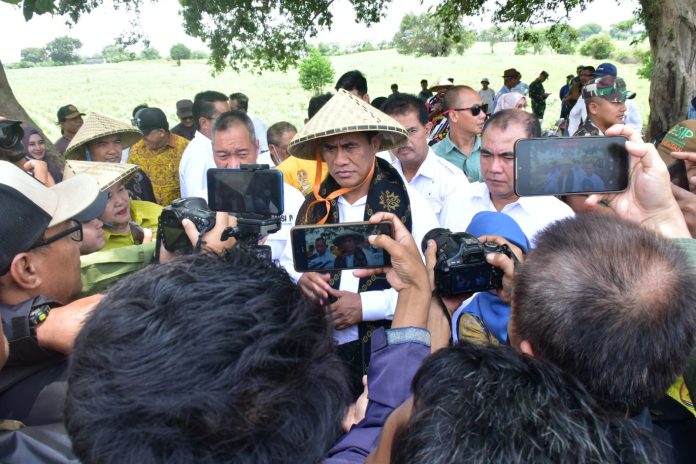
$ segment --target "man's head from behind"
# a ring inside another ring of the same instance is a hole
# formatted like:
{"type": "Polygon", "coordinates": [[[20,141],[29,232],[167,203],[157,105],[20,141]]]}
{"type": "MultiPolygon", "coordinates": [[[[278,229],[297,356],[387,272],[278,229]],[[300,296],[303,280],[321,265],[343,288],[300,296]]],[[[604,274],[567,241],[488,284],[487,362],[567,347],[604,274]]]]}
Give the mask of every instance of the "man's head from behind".
{"type": "Polygon", "coordinates": [[[253,123],[246,113],[238,111],[230,111],[222,114],[217,118],[212,130],[214,162],[217,168],[238,168],[242,164],[256,164],[259,145],[255,135],[253,123]]]}
{"type": "Polygon", "coordinates": [[[608,412],[619,414],[636,413],[641,408],[660,398],[684,368],[696,334],[696,274],[679,251],[668,241],[632,223],[607,215],[582,215],[553,225],[538,236],[535,249],[530,254],[517,275],[513,293],[512,312],[509,331],[511,343],[536,357],[548,360],[577,377],[608,412]]]}
{"type": "Polygon", "coordinates": [[[366,78],[359,70],[353,70],[343,74],[336,83],[335,90],[343,89],[360,98],[369,103],[368,87],[366,78]]]}
{"type": "Polygon", "coordinates": [[[283,269],[257,259],[252,253],[236,249],[225,258],[195,255],[121,281],[108,295],[81,331],[75,346],[68,381],[66,424],[75,452],[82,462],[258,462],[319,462],[340,432],[341,416],[349,400],[343,367],[334,351],[330,327],[321,308],[308,301],[283,269]]]}
{"type": "Polygon", "coordinates": [[[381,108],[384,113],[389,115],[397,121],[406,129],[409,134],[408,142],[401,147],[394,150],[394,154],[402,163],[407,162],[411,162],[422,163],[427,155],[429,150],[427,139],[432,125],[429,121],[428,116],[428,112],[424,102],[415,96],[403,93],[399,93],[389,97],[381,108]]]}
{"type": "Polygon", "coordinates": [[[215,119],[222,113],[229,111],[229,99],[225,94],[215,91],[205,91],[199,93],[194,97],[194,101],[192,107],[193,122],[196,129],[208,138],[212,138],[212,129],[215,119]]]}

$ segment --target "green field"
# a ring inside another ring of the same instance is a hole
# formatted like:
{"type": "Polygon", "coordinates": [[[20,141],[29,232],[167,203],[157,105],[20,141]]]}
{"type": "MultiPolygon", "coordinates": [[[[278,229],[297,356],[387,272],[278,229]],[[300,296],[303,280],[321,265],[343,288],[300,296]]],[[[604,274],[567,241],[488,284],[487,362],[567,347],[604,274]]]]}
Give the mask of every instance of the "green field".
{"type": "MultiPolygon", "coordinates": [[[[179,68],[171,60],[126,62],[115,64],[87,65],[5,70],[17,99],[53,140],[59,136],[59,129],[55,123],[56,111],[62,105],[72,103],[85,113],[95,111],[126,121],[130,121],[132,108],[142,102],[163,108],[169,116],[171,126],[176,122],[174,103],[179,99],[192,98],[199,91],[212,89],[227,93],[242,91],[250,97],[250,111],[260,116],[268,125],[285,119],[299,126],[306,116],[307,102],[311,95],[300,88],[296,70],[285,73],[268,72],[258,75],[249,72],[235,73],[228,70],[215,77],[211,77],[211,69],[204,61],[184,61],[179,68]]],[[[502,85],[502,71],[513,66],[523,74],[523,81],[530,83],[543,69],[551,74],[545,86],[552,95],[547,106],[546,123],[553,123],[560,111],[558,92],[567,74],[574,73],[577,64],[600,64],[594,60],[577,55],[560,55],[554,54],[514,56],[514,43],[497,44],[493,55],[487,43],[478,43],[463,55],[437,58],[400,55],[393,49],[331,57],[337,77],[350,69],[360,69],[367,77],[371,98],[390,94],[390,84],[397,82],[401,92],[419,92],[419,80],[426,78],[432,83],[440,77],[453,77],[456,84],[472,85],[478,90],[480,77],[487,76],[496,92],[502,85]]],[[[617,64],[619,75],[626,80],[628,88],[638,93],[637,99],[646,124],[649,111],[648,101],[649,81],[637,78],[637,65],[617,64]]]]}

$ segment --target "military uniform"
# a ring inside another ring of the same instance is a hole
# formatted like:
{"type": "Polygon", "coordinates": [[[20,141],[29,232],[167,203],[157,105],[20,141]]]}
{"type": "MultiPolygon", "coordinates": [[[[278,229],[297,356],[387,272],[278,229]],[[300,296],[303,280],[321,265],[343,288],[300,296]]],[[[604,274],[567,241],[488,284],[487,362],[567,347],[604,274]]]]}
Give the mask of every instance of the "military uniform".
{"type": "Polygon", "coordinates": [[[579,128],[573,135],[573,137],[582,136],[604,136],[603,132],[593,124],[591,120],[589,119],[583,123],[579,128]]]}

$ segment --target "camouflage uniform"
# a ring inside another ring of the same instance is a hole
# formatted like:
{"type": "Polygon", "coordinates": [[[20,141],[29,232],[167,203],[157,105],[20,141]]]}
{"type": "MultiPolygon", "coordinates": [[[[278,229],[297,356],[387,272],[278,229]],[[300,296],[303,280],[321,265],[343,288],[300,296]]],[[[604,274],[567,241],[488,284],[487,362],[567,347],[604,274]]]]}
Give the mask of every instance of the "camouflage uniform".
{"type": "Polygon", "coordinates": [[[546,99],[544,95],[545,91],[543,84],[539,79],[535,79],[529,87],[529,96],[531,100],[532,111],[539,119],[543,119],[546,107],[546,99]]]}
{"type": "Polygon", "coordinates": [[[600,131],[600,129],[595,126],[589,118],[586,122],[580,126],[578,130],[573,135],[573,137],[582,136],[601,136],[605,135],[600,131]]]}

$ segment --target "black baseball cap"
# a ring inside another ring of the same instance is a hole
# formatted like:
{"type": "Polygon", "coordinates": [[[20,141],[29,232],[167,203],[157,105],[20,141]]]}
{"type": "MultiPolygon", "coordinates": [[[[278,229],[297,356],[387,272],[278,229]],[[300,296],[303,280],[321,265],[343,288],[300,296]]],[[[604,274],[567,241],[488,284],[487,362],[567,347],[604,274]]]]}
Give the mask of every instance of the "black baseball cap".
{"type": "Polygon", "coordinates": [[[59,124],[66,119],[70,119],[79,117],[85,115],[85,113],[81,113],[73,104],[69,104],[60,108],[57,113],[57,118],[59,124]]]}
{"type": "Polygon", "coordinates": [[[160,108],[153,107],[149,108],[144,108],[137,113],[135,119],[135,124],[143,133],[145,135],[149,134],[152,130],[159,129],[169,130],[169,125],[165,113],[160,108]]]}

